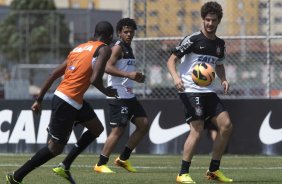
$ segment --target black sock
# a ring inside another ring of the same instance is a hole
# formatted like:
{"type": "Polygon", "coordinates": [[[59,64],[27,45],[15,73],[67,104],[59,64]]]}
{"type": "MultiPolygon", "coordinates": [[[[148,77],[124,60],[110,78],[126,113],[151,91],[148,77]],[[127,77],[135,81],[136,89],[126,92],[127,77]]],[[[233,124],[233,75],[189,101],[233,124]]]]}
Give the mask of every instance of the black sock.
{"type": "Polygon", "coordinates": [[[64,164],[66,170],[69,170],[72,163],[81,152],[96,138],[96,136],[92,134],[88,129],[86,132],[84,132],[78,141],[74,146],[70,152],[67,156],[62,163],[64,164]]]}
{"type": "Polygon", "coordinates": [[[107,164],[108,160],[109,162],[109,157],[107,157],[101,154],[99,160],[98,164],[96,165],[99,166],[107,164]]]}
{"type": "Polygon", "coordinates": [[[132,151],[129,147],[126,146],[123,152],[121,153],[120,158],[120,159],[124,161],[129,159],[130,155],[131,155],[132,151]]]}
{"type": "Polygon", "coordinates": [[[49,149],[47,145],[40,150],[29,160],[22,166],[17,170],[14,173],[14,179],[19,182],[21,182],[26,175],[36,168],[42,165],[51,159],[55,157],[56,156],[52,154],[49,149]]]}
{"type": "Polygon", "coordinates": [[[220,160],[214,160],[212,159],[210,163],[209,171],[212,172],[217,171],[215,170],[219,170],[220,162],[220,160]]]}
{"type": "Polygon", "coordinates": [[[180,175],[184,174],[189,173],[189,168],[191,164],[192,163],[184,160],[182,160],[181,169],[179,175],[180,175]]]}

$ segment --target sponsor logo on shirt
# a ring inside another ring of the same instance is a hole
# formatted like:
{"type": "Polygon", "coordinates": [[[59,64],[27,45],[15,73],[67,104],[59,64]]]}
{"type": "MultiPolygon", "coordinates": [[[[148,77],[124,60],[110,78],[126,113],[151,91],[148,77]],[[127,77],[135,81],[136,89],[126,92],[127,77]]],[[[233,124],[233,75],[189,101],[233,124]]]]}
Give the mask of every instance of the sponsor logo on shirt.
{"type": "Polygon", "coordinates": [[[127,65],[135,65],[135,60],[128,60],[127,63],[127,65]]]}
{"type": "Polygon", "coordinates": [[[214,64],[215,64],[216,60],[216,58],[214,57],[212,57],[204,55],[205,56],[202,55],[198,57],[198,61],[203,62],[214,64]]]}

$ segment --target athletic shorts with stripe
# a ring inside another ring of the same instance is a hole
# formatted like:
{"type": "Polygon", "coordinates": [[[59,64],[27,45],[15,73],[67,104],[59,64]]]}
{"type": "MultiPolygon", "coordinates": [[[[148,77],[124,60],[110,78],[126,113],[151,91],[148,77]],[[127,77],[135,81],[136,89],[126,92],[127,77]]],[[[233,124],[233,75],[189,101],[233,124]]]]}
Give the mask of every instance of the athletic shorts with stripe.
{"type": "Polygon", "coordinates": [[[55,94],[52,100],[52,111],[51,120],[49,125],[47,129],[49,134],[53,140],[57,142],[65,145],[68,141],[73,128],[75,122],[79,122],[80,123],[85,122],[97,117],[93,109],[87,102],[83,101],[83,103],[82,108],[78,110],[57,96],[55,94]]]}
{"type": "Polygon", "coordinates": [[[126,127],[129,121],[134,122],[134,118],[141,117],[147,117],[147,115],[143,107],[136,98],[135,96],[134,98],[126,99],[109,99],[108,102],[110,109],[110,126],[113,127],[126,127]]]}
{"type": "MultiPolygon", "coordinates": [[[[218,115],[222,112],[226,110],[222,102],[215,93],[179,93],[180,98],[185,107],[185,115],[186,121],[188,124],[192,121],[197,120],[204,120],[206,124],[207,123],[210,123],[211,118],[212,118],[218,115]]],[[[209,124],[204,126],[209,127],[209,124]]]]}

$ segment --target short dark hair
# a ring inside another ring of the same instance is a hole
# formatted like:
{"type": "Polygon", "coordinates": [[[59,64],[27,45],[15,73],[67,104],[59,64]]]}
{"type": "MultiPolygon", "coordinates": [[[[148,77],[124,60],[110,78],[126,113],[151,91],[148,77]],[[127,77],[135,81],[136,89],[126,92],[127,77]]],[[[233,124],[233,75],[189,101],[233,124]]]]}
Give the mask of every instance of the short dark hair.
{"type": "Polygon", "coordinates": [[[113,26],[111,25],[112,24],[106,21],[100,21],[102,22],[98,22],[95,28],[95,30],[94,37],[98,37],[99,36],[104,37],[108,37],[112,35],[113,35],[113,26]]]}
{"type": "Polygon", "coordinates": [[[124,19],[120,19],[116,26],[116,30],[117,34],[123,30],[121,29],[125,26],[128,26],[134,28],[132,29],[137,30],[137,26],[135,21],[133,20],[135,19],[127,18],[122,18],[124,19]]]}
{"type": "Polygon", "coordinates": [[[216,14],[220,22],[223,16],[223,12],[222,8],[220,4],[214,1],[212,1],[205,3],[201,8],[201,16],[203,20],[207,15],[208,14],[216,14]]]}

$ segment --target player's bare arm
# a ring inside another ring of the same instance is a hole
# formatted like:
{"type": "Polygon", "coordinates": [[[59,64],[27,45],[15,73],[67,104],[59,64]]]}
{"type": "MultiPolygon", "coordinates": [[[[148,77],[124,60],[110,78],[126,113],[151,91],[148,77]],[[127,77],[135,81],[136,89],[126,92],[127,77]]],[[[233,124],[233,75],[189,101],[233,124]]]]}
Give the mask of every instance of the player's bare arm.
{"type": "Polygon", "coordinates": [[[225,68],[223,64],[221,65],[216,65],[216,66],[215,70],[217,75],[220,79],[221,81],[221,85],[223,85],[224,89],[224,94],[227,94],[229,90],[229,86],[230,87],[228,82],[226,78],[225,72],[225,68]]]}
{"type": "Polygon", "coordinates": [[[112,51],[111,50],[109,46],[104,46],[99,49],[99,53],[95,63],[93,67],[93,72],[90,81],[94,86],[104,94],[110,97],[115,97],[117,96],[117,92],[116,90],[109,87],[107,88],[104,87],[103,81],[103,77],[106,65],[107,62],[110,57],[112,51]]]}
{"type": "Polygon", "coordinates": [[[167,63],[167,67],[169,72],[173,79],[174,83],[175,86],[178,91],[183,91],[185,90],[183,81],[181,79],[178,74],[177,70],[176,69],[176,62],[179,61],[178,57],[176,55],[172,54],[168,60],[167,63]]]}
{"type": "Polygon", "coordinates": [[[116,63],[122,56],[122,49],[120,45],[114,45],[112,49],[112,54],[107,64],[105,72],[109,74],[115,76],[120,77],[124,77],[128,78],[137,82],[143,83],[145,80],[145,75],[141,72],[133,71],[135,72],[127,72],[119,70],[115,67],[116,63]]]}
{"type": "Polygon", "coordinates": [[[43,85],[38,96],[36,100],[32,106],[31,108],[33,112],[37,114],[40,113],[41,109],[41,103],[43,99],[44,96],[51,86],[55,80],[62,76],[63,76],[64,73],[67,65],[67,62],[65,61],[55,69],[49,76],[43,85]]]}

